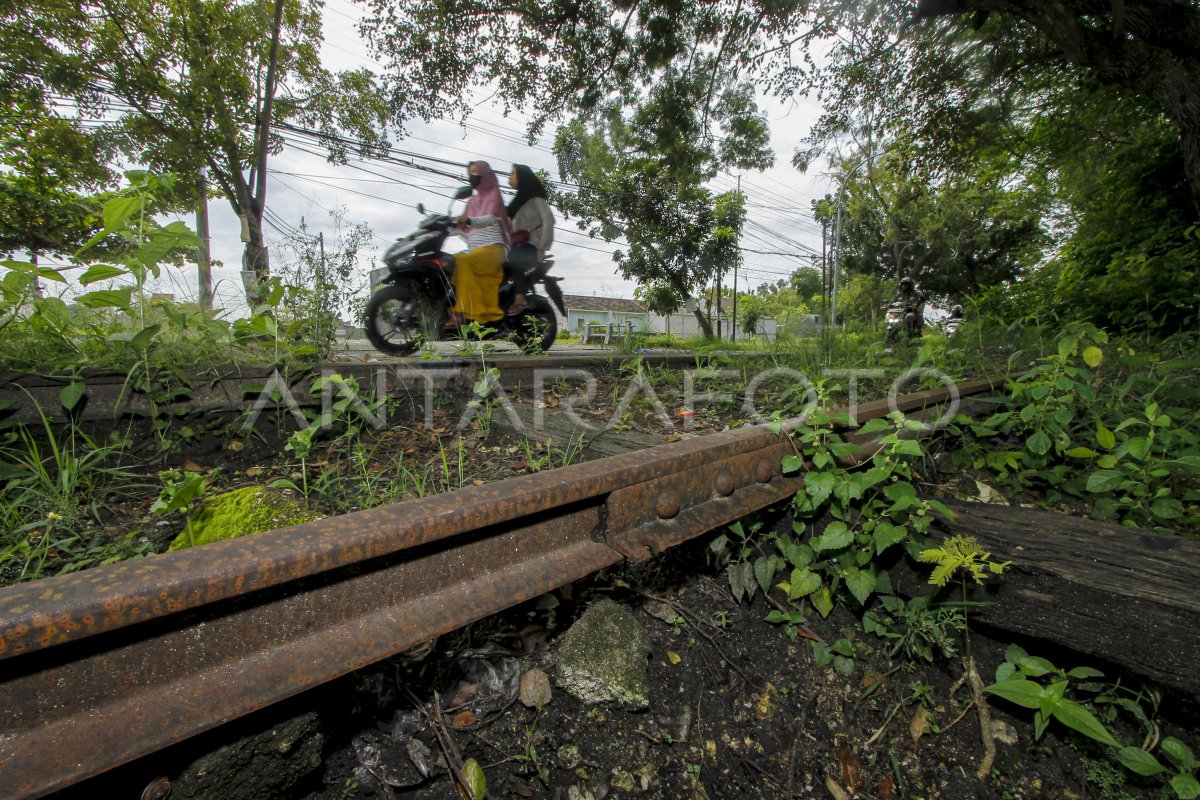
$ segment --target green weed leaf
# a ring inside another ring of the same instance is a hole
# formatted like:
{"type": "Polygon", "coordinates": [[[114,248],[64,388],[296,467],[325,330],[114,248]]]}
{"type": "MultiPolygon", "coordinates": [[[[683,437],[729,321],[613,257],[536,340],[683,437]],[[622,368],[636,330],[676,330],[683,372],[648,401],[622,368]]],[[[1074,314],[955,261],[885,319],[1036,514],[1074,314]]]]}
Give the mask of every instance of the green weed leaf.
{"type": "Polygon", "coordinates": [[[1146,776],[1152,776],[1167,771],[1165,767],[1151,754],[1140,748],[1127,746],[1119,749],[1116,755],[1119,762],[1126,768],[1139,775],[1146,776]]]}
{"type": "Polygon", "coordinates": [[[789,474],[794,473],[800,470],[804,467],[804,458],[793,455],[785,455],[782,460],[782,470],[784,474],[789,474]]]}
{"type": "Polygon", "coordinates": [[[86,384],[80,381],[75,381],[60,390],[59,395],[60,404],[68,411],[74,411],[87,392],[86,384]]]}
{"type": "Polygon", "coordinates": [[[1038,709],[1044,696],[1044,688],[1035,682],[1022,678],[1012,678],[984,687],[984,691],[1001,697],[1025,708],[1038,709]]]}
{"type": "Polygon", "coordinates": [[[87,269],[79,279],[79,283],[84,286],[100,281],[127,275],[129,274],[127,270],[119,267],[103,264],[94,264],[87,269]]]}
{"type": "Polygon", "coordinates": [[[1095,493],[1109,492],[1117,488],[1125,478],[1124,473],[1114,470],[1099,470],[1089,475],[1086,485],[1086,490],[1095,493]]]}
{"type": "Polygon", "coordinates": [[[1041,456],[1045,455],[1051,448],[1052,442],[1049,436],[1043,431],[1039,430],[1026,439],[1026,444],[1027,448],[1036,455],[1041,456]]]}
{"type": "Polygon", "coordinates": [[[812,603],[822,618],[827,618],[832,611],[834,607],[833,601],[828,587],[822,586],[819,590],[812,595],[812,603]]]}
{"type": "Polygon", "coordinates": [[[805,567],[803,569],[793,569],[789,582],[790,588],[789,599],[798,599],[812,594],[821,588],[821,577],[805,567]]]}
{"type": "Polygon", "coordinates": [[[1120,747],[1119,743],[1095,716],[1082,705],[1066,698],[1058,700],[1053,711],[1054,718],[1071,728],[1095,740],[1113,747],[1120,747]]]}
{"type": "Polygon", "coordinates": [[[810,541],[810,545],[814,551],[820,552],[839,549],[847,546],[853,541],[853,534],[843,522],[832,522],[825,529],[822,535],[810,541]]]}
{"type": "Polygon", "coordinates": [[[1200,474],[1200,456],[1185,456],[1180,458],[1167,461],[1163,463],[1171,465],[1181,466],[1194,474],[1200,474]]]}
{"type": "Polygon", "coordinates": [[[1036,677],[1048,674],[1056,671],[1054,665],[1044,658],[1031,656],[1027,656],[1019,660],[1018,665],[1023,674],[1036,677]]]}
{"type": "Polygon", "coordinates": [[[121,289],[100,290],[89,292],[76,298],[76,302],[93,309],[110,308],[129,309],[132,287],[125,287],[121,289]]]}
{"type": "Polygon", "coordinates": [[[805,483],[805,490],[815,508],[825,502],[833,491],[836,484],[835,474],[824,472],[806,476],[805,483]]]}
{"type": "Polygon", "coordinates": [[[916,457],[920,457],[924,455],[924,450],[918,441],[911,439],[898,439],[893,447],[893,454],[916,457]]]}
{"type": "Polygon", "coordinates": [[[469,758],[464,762],[462,770],[462,777],[474,800],[482,800],[486,797],[487,783],[483,768],[474,758],[469,758]]]}
{"type": "Polygon", "coordinates": [[[1165,737],[1162,741],[1160,746],[1162,750],[1172,761],[1178,767],[1183,770],[1190,770],[1195,764],[1194,756],[1191,750],[1181,741],[1173,737],[1165,737]]]}
{"type": "Polygon", "coordinates": [[[1193,800],[1200,796],[1200,782],[1191,774],[1184,773],[1174,776],[1171,781],[1171,785],[1179,800],[1193,800]]]}
{"type": "Polygon", "coordinates": [[[847,587],[858,602],[863,606],[875,589],[876,579],[873,571],[850,568],[845,571],[844,576],[847,587]]]}
{"type": "Polygon", "coordinates": [[[755,578],[764,595],[769,592],[776,570],[777,565],[775,556],[770,556],[757,559],[754,565],[754,572],[755,578]]]}

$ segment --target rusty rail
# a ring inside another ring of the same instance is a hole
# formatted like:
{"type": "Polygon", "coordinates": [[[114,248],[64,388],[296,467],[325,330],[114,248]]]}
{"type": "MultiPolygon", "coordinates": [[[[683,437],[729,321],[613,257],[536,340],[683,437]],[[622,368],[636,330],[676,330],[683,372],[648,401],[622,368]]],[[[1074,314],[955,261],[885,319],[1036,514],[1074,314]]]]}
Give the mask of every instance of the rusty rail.
{"type": "MultiPolygon", "coordinates": [[[[0,709],[0,798],[36,798],[180,741],[629,558],[641,559],[789,497],[803,485],[802,477],[782,475],[780,461],[791,445],[786,436],[758,425],[440,495],[0,590],[0,709]]],[[[895,405],[906,412],[992,388],[990,380],[901,396],[895,405]]],[[[858,407],[859,421],[888,414],[887,400],[858,407]]]]}

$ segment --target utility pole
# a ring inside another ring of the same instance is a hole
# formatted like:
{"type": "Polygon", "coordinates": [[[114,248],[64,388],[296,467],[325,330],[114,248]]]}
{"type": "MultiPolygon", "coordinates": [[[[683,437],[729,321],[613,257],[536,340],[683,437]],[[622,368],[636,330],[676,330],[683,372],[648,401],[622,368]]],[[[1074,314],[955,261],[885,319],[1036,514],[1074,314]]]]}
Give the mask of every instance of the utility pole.
{"type": "MultiPolygon", "coordinates": [[[[734,264],[733,304],[733,312],[731,328],[731,342],[736,344],[737,336],[737,317],[738,283],[738,260],[740,260],[740,254],[734,264]]],[[[739,173],[738,180],[737,189],[740,199],[741,195],[741,177],[739,173]]]]}
{"type": "Polygon", "coordinates": [[[318,341],[323,348],[325,342],[324,327],[329,321],[327,310],[327,288],[325,278],[325,253],[323,231],[318,233],[319,257],[317,269],[318,303],[318,341]]]}
{"type": "Polygon", "coordinates": [[[717,285],[717,296],[716,300],[717,314],[717,334],[716,339],[723,340],[722,319],[722,276],[723,271],[718,266],[717,285]]]}
{"type": "Polygon", "coordinates": [[[828,316],[827,285],[827,271],[828,267],[827,258],[827,230],[828,220],[823,216],[821,220],[822,230],[821,280],[821,320],[823,328],[827,328],[829,323],[828,316]]]}
{"type": "Polygon", "coordinates": [[[202,166],[199,171],[198,184],[200,197],[196,215],[196,223],[198,239],[197,254],[199,304],[202,312],[212,311],[213,305],[213,298],[211,273],[209,223],[208,216],[208,202],[206,168],[202,166]]]}

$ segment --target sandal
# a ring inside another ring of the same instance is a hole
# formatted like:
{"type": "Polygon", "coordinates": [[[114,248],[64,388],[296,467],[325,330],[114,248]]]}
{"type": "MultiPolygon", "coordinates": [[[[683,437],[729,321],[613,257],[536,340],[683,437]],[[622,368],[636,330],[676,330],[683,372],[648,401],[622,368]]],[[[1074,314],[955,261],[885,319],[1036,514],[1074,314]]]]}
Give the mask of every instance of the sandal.
{"type": "Polygon", "coordinates": [[[452,312],[446,322],[442,327],[443,332],[451,333],[456,332],[462,326],[466,324],[466,320],[465,315],[460,312],[452,312]]]}
{"type": "Polygon", "coordinates": [[[527,308],[528,304],[523,296],[515,299],[514,303],[509,308],[506,312],[506,316],[515,316],[524,312],[527,308]]]}

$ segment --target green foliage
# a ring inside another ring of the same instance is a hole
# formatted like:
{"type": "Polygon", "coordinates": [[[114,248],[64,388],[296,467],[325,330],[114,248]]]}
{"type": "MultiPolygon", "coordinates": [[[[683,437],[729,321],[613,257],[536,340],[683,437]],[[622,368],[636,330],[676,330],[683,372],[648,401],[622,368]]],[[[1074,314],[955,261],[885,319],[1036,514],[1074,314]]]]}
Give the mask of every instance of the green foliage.
{"type": "Polygon", "coordinates": [[[1168,339],[1149,352],[1139,352],[1132,342],[1110,342],[1106,333],[1087,323],[1067,325],[1045,356],[1009,384],[1009,407],[980,422],[958,421],[950,430],[989,445],[963,454],[959,460],[1024,485],[1041,484],[1047,487],[1046,499],[1051,502],[1068,497],[1090,505],[1096,518],[1117,520],[1133,525],[1187,529],[1194,514],[1188,507],[1199,496],[1200,448],[1196,399],[1200,396],[1200,362],[1193,355],[1194,335],[1181,335],[1168,339]]]}
{"type": "Polygon", "coordinates": [[[966,620],[962,609],[948,604],[934,602],[931,596],[920,596],[905,600],[895,595],[881,594],[880,608],[866,611],[863,616],[863,629],[891,642],[888,654],[894,657],[902,654],[909,661],[922,660],[930,664],[940,657],[951,658],[958,654],[956,636],[965,630],[966,620]]]}
{"type": "MultiPolygon", "coordinates": [[[[122,462],[124,442],[97,443],[72,424],[53,427],[46,412],[34,402],[40,423],[40,431],[21,425],[0,434],[0,558],[0,586],[148,553],[144,543],[128,537],[112,542],[98,541],[78,530],[99,515],[106,495],[129,490],[136,477],[122,462]]],[[[78,384],[69,384],[60,393],[60,400],[69,412],[82,398],[78,384]]]]}
{"type": "Polygon", "coordinates": [[[968,577],[976,583],[983,583],[987,575],[1002,575],[1009,562],[998,563],[990,560],[990,553],[984,550],[972,536],[955,535],[946,539],[941,545],[923,550],[917,559],[923,562],[937,564],[930,577],[929,583],[944,588],[957,572],[962,571],[964,582],[968,577]]]}
{"type": "Polygon", "coordinates": [[[614,256],[624,277],[662,287],[677,300],[696,295],[721,271],[730,269],[739,259],[738,241],[745,216],[743,196],[735,192],[716,194],[703,186],[719,169],[769,165],[771,156],[759,127],[741,123],[756,119],[757,110],[738,86],[713,86],[715,64],[708,70],[668,71],[667,77],[646,92],[597,108],[558,130],[554,148],[563,179],[580,185],[577,192],[555,196],[555,203],[566,215],[578,217],[580,229],[609,242],[623,236],[630,246],[614,256]],[[726,98],[741,96],[745,102],[718,105],[715,121],[703,114],[703,98],[715,91],[726,98]],[[704,135],[706,126],[718,120],[733,128],[740,141],[731,135],[720,144],[704,135]]]}
{"type": "Polygon", "coordinates": [[[831,646],[818,641],[810,641],[815,663],[819,666],[827,666],[832,664],[838,673],[847,677],[853,673],[854,667],[854,659],[862,654],[862,647],[849,638],[844,637],[837,639],[831,646]]]}
{"type": "MultiPolygon", "coordinates": [[[[1164,776],[1177,800],[1192,800],[1200,795],[1200,786],[1194,776],[1200,764],[1189,747],[1174,736],[1158,741],[1157,726],[1143,747],[1123,746],[1085,704],[1066,696],[1074,690],[1086,691],[1100,688],[1097,684],[1088,682],[1104,676],[1097,670],[1085,666],[1063,671],[1044,658],[1029,655],[1020,647],[1011,644],[996,672],[996,681],[983,690],[1034,711],[1035,738],[1040,738],[1050,722],[1054,720],[1102,744],[1113,748],[1112,757],[1128,771],[1144,777],[1164,776]],[[1165,766],[1151,751],[1156,745],[1169,764],[1165,766]]],[[[1090,700],[1093,704],[1114,702],[1112,695],[1100,694],[1090,700]]],[[[1136,715],[1146,721],[1146,715],[1138,704],[1128,701],[1122,705],[1136,710],[1136,715]]]]}
{"type": "Polygon", "coordinates": [[[1006,652],[1006,661],[997,669],[996,682],[983,688],[986,691],[1023,707],[1035,710],[1034,721],[1035,738],[1040,738],[1052,719],[1103,744],[1115,747],[1121,746],[1108,730],[1083,704],[1066,697],[1071,681],[1099,677],[1103,674],[1085,666],[1066,671],[1057,668],[1044,658],[1028,656],[1021,648],[1013,645],[1006,652]]]}
{"type": "Polygon", "coordinates": [[[0,36],[0,48],[11,55],[0,69],[0,83],[51,117],[62,107],[80,108],[98,120],[96,135],[131,162],[189,177],[179,185],[179,196],[190,205],[200,198],[197,176],[201,167],[248,227],[246,269],[265,267],[262,232],[266,156],[280,147],[278,134],[269,135],[264,123],[305,126],[321,132],[334,160],[344,160],[347,149],[338,134],[351,133],[368,153],[386,146],[387,108],[369,69],[333,73],[320,65],[320,6],[303,0],[282,0],[277,36],[272,8],[250,2],[105,0],[97,10],[51,0],[39,0],[22,8],[22,25],[5,27],[0,36]]]}
{"type": "Polygon", "coordinates": [[[176,511],[183,514],[185,521],[185,533],[187,546],[194,546],[193,516],[207,488],[207,482],[205,476],[189,471],[181,473],[177,469],[159,473],[164,486],[160,495],[151,506],[151,512],[164,515],[176,511]]]}
{"type": "Polygon", "coordinates": [[[969,171],[932,182],[921,163],[919,148],[899,139],[872,146],[839,162],[839,182],[845,181],[842,233],[845,266],[851,273],[875,277],[888,286],[887,298],[894,293],[897,279],[905,275],[914,277],[924,290],[941,299],[956,298],[1025,275],[1039,260],[1048,241],[1041,218],[1046,199],[1036,186],[1014,180],[1022,165],[1003,153],[981,151],[969,171]],[[867,158],[867,168],[857,168],[867,158]]]}
{"type": "Polygon", "coordinates": [[[911,461],[925,452],[917,440],[900,435],[907,429],[920,426],[898,414],[866,423],[858,430],[862,434],[878,434],[875,453],[864,469],[846,469],[838,460],[857,453],[860,445],[844,443],[835,433],[830,416],[819,408],[812,410],[806,423],[791,433],[798,453],[784,458],[783,471],[788,474],[806,468],[805,487],[791,502],[795,519],[792,533],[775,533],[770,537],[771,552],[763,552],[743,545],[735,574],[731,565],[731,584],[740,584],[747,595],[757,586],[765,591],[772,583],[785,593],[795,612],[771,612],[770,621],[792,625],[802,622],[804,608],[810,607],[826,618],[840,602],[862,609],[874,594],[891,595],[890,580],[882,564],[897,547],[914,548],[937,514],[950,514],[940,502],[920,498],[914,485],[911,461]],[[814,520],[811,531],[805,520],[814,520]]]}

